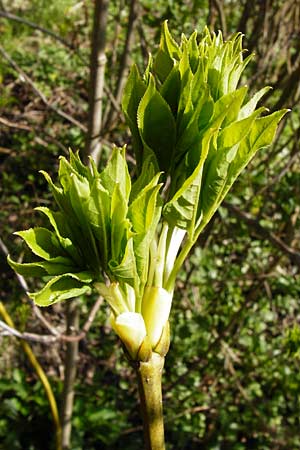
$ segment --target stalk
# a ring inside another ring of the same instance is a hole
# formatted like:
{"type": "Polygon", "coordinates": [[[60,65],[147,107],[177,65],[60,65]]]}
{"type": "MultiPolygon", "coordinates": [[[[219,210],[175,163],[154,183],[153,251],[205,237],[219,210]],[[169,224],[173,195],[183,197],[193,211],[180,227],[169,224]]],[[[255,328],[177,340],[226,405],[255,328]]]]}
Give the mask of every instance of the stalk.
{"type": "MultiPolygon", "coordinates": [[[[21,339],[20,343],[30,362],[41,382],[46,394],[48,400],[51,413],[55,428],[56,434],[56,450],[62,450],[61,441],[61,436],[62,432],[60,423],[58,410],[56,400],[49,381],[47,376],[43,369],[39,363],[32,350],[28,343],[21,339]]],[[[11,317],[2,302],[0,302],[0,314],[4,320],[10,327],[15,328],[14,323],[11,317]]]]}
{"type": "Polygon", "coordinates": [[[164,364],[164,358],[157,353],[153,352],[151,359],[147,362],[139,362],[139,365],[136,370],[138,381],[140,402],[143,419],[144,436],[145,440],[146,450],[165,450],[164,431],[162,397],[162,390],[161,386],[162,372],[164,364]]]}
{"type": "MultiPolygon", "coordinates": [[[[67,342],[67,345],[65,359],[65,370],[64,383],[62,397],[61,414],[62,436],[62,450],[68,450],[71,448],[71,441],[72,421],[74,401],[75,391],[75,385],[78,354],[78,348],[79,342],[75,341],[73,342],[67,342]]],[[[71,335],[78,330],[79,324],[79,306],[78,299],[75,299],[71,302],[67,303],[67,310],[66,314],[67,320],[67,335],[71,335]]]]}

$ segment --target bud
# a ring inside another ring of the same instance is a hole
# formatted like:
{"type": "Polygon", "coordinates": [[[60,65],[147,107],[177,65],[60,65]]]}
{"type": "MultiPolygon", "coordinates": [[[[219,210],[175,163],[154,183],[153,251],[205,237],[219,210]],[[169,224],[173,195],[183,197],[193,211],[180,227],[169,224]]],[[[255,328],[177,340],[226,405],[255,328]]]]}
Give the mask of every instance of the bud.
{"type": "Polygon", "coordinates": [[[116,319],[112,314],[110,319],[112,327],[126,347],[132,359],[136,361],[139,350],[142,348],[141,347],[146,336],[146,329],[144,320],[141,314],[133,312],[126,312],[117,316],[116,319]]]}
{"type": "Polygon", "coordinates": [[[165,357],[168,352],[170,345],[170,326],[169,321],[167,321],[165,326],[164,327],[160,338],[158,342],[158,343],[154,349],[154,352],[159,354],[160,356],[165,357]]]}
{"type": "Polygon", "coordinates": [[[152,348],[156,347],[162,335],[163,330],[168,320],[170,312],[172,300],[172,294],[160,287],[149,286],[146,287],[142,303],[142,315],[144,319],[148,336],[151,344],[152,348]]]}

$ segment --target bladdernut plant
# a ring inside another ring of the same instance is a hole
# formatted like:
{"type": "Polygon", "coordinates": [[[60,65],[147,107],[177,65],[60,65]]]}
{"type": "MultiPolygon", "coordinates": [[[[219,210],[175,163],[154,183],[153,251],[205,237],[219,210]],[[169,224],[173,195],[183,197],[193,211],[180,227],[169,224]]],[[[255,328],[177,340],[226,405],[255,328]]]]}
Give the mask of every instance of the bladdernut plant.
{"type": "Polygon", "coordinates": [[[133,182],[128,171],[125,148],[115,148],[105,169],[100,172],[91,159],[89,167],[82,163],[78,154],[70,153],[69,162],[64,156],[59,159],[58,185],[54,184],[49,175],[42,172],[49,184],[58,208],[54,211],[45,207],[36,208],[49,220],[49,228],[38,227],[16,233],[27,243],[35,258],[31,263],[18,263],[9,258],[9,263],[15,271],[25,276],[36,276],[46,281],[41,291],[29,294],[37,305],[44,306],[96,291],[102,295],[111,307],[111,325],[124,345],[127,356],[133,363],[138,375],[147,449],[164,449],[161,398],[161,372],[169,344],[169,317],[176,277],[191,249],[219,206],[234,182],[258,150],[271,144],[279,122],[287,110],[282,110],[268,115],[265,107],[257,108],[257,104],[269,88],[264,88],[249,98],[247,86],[238,87],[241,76],[252,55],[243,60],[242,35],[237,33],[224,43],[221,33],[211,34],[206,28],[200,37],[195,31],[189,39],[183,34],[179,45],[172,39],[165,21],[162,28],[160,46],[154,58],[150,55],[148,65],[142,77],[136,66],[132,67],[124,90],[122,106],[131,133],[136,162],[136,175],[133,182]]]}

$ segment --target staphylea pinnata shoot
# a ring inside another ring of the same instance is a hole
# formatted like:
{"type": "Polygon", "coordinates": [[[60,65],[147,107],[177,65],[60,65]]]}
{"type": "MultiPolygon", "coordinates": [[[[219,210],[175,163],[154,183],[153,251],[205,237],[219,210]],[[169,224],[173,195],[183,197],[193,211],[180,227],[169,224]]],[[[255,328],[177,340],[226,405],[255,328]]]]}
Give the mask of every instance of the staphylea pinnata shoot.
{"type": "MultiPolygon", "coordinates": [[[[48,218],[48,227],[37,227],[15,233],[26,242],[33,255],[32,262],[20,263],[8,259],[12,268],[21,275],[41,278],[45,284],[39,291],[29,294],[38,306],[48,306],[60,301],[90,294],[94,290],[103,296],[110,306],[111,314],[110,323],[124,345],[128,358],[138,364],[148,363],[150,367],[155,358],[163,358],[168,351],[169,337],[168,321],[177,274],[201,233],[213,216],[234,182],[253,157],[257,151],[271,144],[279,122],[288,110],[281,110],[269,114],[266,108],[256,106],[270,87],[264,88],[250,96],[246,85],[240,83],[243,72],[253,55],[243,58],[242,36],[239,32],[224,43],[221,32],[215,34],[206,29],[198,36],[196,31],[188,38],[183,34],[179,45],[172,37],[165,22],[162,27],[160,46],[154,57],[150,56],[145,72],[142,76],[135,65],[131,68],[123,94],[122,108],[131,133],[136,165],[134,179],[130,176],[126,159],[126,148],[114,148],[106,167],[100,172],[91,158],[89,166],[82,163],[78,153],[70,152],[69,160],[60,157],[57,183],[55,184],[46,172],[42,172],[50,186],[57,208],[40,207],[36,209],[48,218]]],[[[162,448],[164,442],[155,447],[148,435],[148,448],[162,448]]],[[[144,421],[150,420],[146,413],[144,421]]]]}

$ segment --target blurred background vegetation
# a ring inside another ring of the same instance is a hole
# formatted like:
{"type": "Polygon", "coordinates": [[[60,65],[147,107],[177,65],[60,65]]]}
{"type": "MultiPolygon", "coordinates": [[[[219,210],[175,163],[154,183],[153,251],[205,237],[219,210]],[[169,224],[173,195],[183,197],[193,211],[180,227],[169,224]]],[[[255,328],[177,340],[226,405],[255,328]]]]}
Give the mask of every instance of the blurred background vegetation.
{"type": "MultiPolygon", "coordinates": [[[[120,108],[120,92],[130,64],[135,61],[142,69],[158,44],[161,22],[168,18],[170,29],[175,36],[208,26],[213,30],[221,29],[226,37],[237,31],[244,33],[244,46],[256,56],[247,68],[245,81],[253,92],[268,84],[273,87],[264,100],[270,110],[287,107],[293,111],[282,122],[274,146],[260,152],[240,178],[196,246],[178,281],[171,318],[172,343],[166,362],[164,374],[164,403],[167,449],[240,450],[295,450],[300,448],[300,305],[299,301],[300,287],[300,162],[299,158],[300,116],[300,1],[296,0],[111,0],[108,4],[106,31],[106,63],[101,138],[102,149],[100,164],[104,164],[110,153],[112,143],[128,145],[130,156],[131,142],[120,108]]],[[[88,120],[88,95],[90,42],[94,10],[93,2],[70,0],[1,0],[0,5],[0,178],[1,211],[0,297],[20,332],[44,335],[49,333],[37,316],[17,278],[6,263],[5,246],[11,254],[24,256],[25,248],[12,232],[40,224],[42,219],[34,211],[34,206],[51,204],[51,196],[45,181],[38,171],[44,169],[56,178],[58,156],[67,154],[68,148],[84,150],[88,120]]],[[[109,331],[107,306],[102,305],[90,329],[79,342],[71,450],[113,449],[138,450],[143,446],[137,394],[132,372],[125,359],[116,336],[109,331]]],[[[54,429],[45,393],[18,340],[0,327],[0,450],[54,450],[54,429]]],[[[59,404],[63,389],[66,343],[63,339],[48,340],[29,343],[49,378],[59,404]]],[[[59,304],[43,310],[44,316],[60,335],[66,330],[66,307],[59,304]]],[[[96,298],[80,298],[80,328],[85,322],[96,298]]],[[[29,290],[34,290],[34,280],[29,279],[29,290]]]]}

